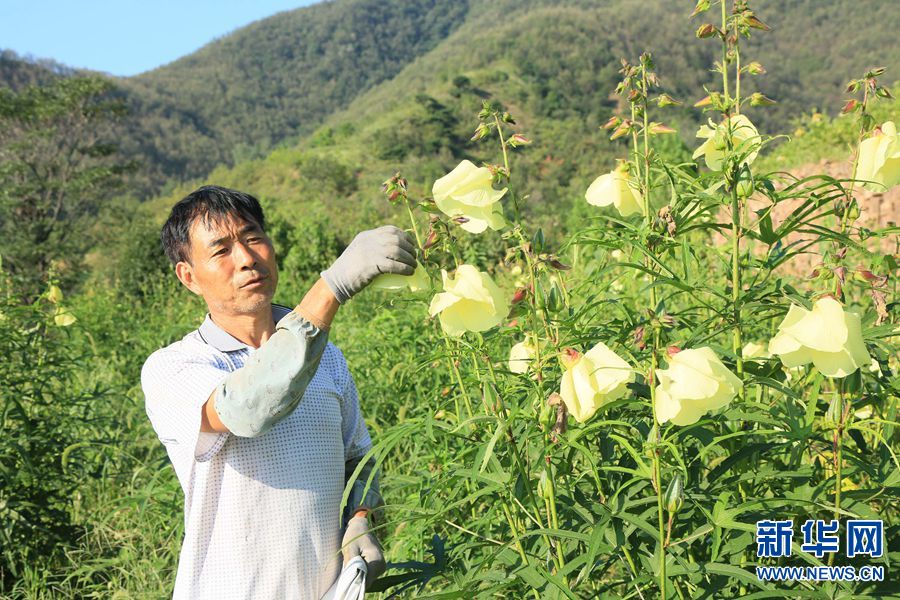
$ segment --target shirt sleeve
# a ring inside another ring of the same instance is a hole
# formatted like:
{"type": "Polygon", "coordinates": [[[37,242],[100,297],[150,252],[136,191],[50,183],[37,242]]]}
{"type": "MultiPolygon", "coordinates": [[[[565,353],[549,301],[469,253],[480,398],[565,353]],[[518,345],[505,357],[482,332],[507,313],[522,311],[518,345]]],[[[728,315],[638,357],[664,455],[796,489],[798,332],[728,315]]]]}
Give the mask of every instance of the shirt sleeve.
{"type": "Polygon", "coordinates": [[[340,390],[341,394],[342,434],[345,452],[345,462],[361,458],[371,449],[372,445],[370,436],[361,412],[358,394],[354,379],[349,371],[346,360],[342,353],[337,347],[332,345],[335,351],[337,359],[337,372],[335,378],[340,390]]]}
{"type": "Polygon", "coordinates": [[[184,354],[166,349],[155,351],[142,367],[141,382],[145,398],[145,409],[157,435],[166,448],[180,481],[184,486],[188,482],[193,460],[201,462],[210,460],[223,445],[229,433],[201,433],[202,407],[218,384],[229,374],[227,366],[211,357],[184,354]]]}

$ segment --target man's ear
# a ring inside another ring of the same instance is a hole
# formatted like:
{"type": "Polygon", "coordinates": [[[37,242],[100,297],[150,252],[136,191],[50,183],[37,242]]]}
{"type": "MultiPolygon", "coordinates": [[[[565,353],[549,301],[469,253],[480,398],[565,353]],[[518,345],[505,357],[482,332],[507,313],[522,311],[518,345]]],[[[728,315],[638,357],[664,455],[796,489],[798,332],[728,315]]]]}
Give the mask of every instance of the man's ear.
{"type": "Polygon", "coordinates": [[[176,274],[181,283],[186,286],[189,290],[198,295],[201,295],[201,289],[195,280],[192,266],[187,261],[181,261],[176,264],[175,269],[176,274]]]}

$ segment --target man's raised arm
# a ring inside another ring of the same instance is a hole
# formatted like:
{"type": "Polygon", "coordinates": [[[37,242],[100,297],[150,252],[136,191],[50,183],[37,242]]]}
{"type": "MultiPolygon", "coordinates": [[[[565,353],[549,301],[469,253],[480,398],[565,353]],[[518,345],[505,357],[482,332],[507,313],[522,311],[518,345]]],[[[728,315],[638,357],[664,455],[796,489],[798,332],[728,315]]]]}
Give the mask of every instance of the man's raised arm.
{"type": "Polygon", "coordinates": [[[229,374],[213,391],[202,409],[201,432],[229,432],[242,437],[256,437],[263,434],[296,408],[315,373],[327,343],[328,330],[339,306],[361,290],[382,273],[411,275],[416,267],[415,248],[407,234],[392,225],[359,233],[336,261],[325,271],[296,308],[277,324],[276,331],[247,361],[245,365],[229,374]]]}

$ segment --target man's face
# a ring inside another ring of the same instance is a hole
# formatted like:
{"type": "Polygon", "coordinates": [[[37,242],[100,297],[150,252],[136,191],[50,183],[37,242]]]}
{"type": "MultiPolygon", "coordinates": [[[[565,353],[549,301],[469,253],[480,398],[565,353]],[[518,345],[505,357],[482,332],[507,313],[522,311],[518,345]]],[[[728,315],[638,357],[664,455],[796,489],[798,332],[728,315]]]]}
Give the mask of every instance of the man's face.
{"type": "Polygon", "coordinates": [[[195,219],[190,230],[190,263],[183,261],[176,264],[176,273],[181,281],[193,292],[203,297],[212,312],[234,315],[257,313],[269,307],[277,286],[278,275],[275,254],[271,241],[256,223],[229,216],[220,222],[206,221],[202,218],[195,219]]]}

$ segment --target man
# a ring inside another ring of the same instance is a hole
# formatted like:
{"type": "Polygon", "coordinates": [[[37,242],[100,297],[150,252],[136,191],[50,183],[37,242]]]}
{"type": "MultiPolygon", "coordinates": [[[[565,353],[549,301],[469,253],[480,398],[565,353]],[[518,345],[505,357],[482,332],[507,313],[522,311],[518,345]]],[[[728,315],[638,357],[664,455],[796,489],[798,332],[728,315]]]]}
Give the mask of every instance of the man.
{"type": "Polygon", "coordinates": [[[174,590],[175,599],[280,599],[319,600],[337,577],[342,563],[360,555],[368,564],[367,586],[386,568],[379,543],[369,529],[369,513],[381,503],[376,481],[370,461],[354,484],[344,516],[339,511],[346,482],[372,444],[360,411],[354,380],[339,349],[327,341],[328,329],[339,307],[381,273],[413,274],[416,250],[406,233],[392,226],[361,232],[292,310],[271,303],[279,279],[275,256],[258,200],[249,195],[217,186],[204,186],[175,204],[160,236],[180,283],[204,298],[209,311],[203,324],[180,340],[153,353],[144,364],[141,377],[148,417],[167,451],[185,495],[185,530],[174,590]]]}

